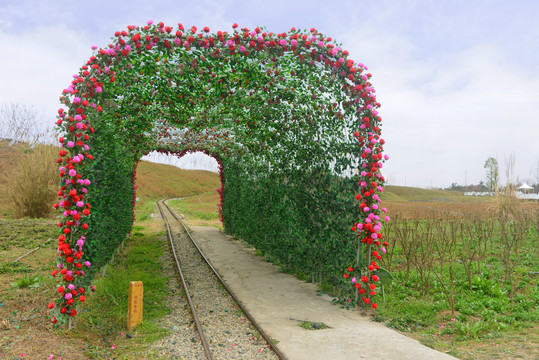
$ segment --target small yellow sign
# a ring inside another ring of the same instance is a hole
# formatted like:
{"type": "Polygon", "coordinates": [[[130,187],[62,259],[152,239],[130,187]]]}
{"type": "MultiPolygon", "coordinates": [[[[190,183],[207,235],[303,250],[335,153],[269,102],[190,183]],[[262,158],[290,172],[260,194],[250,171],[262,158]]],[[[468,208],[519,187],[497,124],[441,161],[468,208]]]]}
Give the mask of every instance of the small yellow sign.
{"type": "Polygon", "coordinates": [[[142,322],[143,304],[143,283],[140,281],[132,281],[129,285],[128,310],[128,330],[132,330],[134,328],[142,322]]]}

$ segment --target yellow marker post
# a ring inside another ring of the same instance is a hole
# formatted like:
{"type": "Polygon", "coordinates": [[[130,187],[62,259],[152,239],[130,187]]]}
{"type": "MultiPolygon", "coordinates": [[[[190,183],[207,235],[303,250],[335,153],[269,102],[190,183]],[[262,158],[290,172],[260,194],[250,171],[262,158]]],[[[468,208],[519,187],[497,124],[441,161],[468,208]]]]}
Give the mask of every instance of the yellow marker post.
{"type": "Polygon", "coordinates": [[[134,328],[142,322],[143,304],[143,283],[140,281],[132,281],[129,285],[128,310],[128,330],[132,330],[134,328]]]}

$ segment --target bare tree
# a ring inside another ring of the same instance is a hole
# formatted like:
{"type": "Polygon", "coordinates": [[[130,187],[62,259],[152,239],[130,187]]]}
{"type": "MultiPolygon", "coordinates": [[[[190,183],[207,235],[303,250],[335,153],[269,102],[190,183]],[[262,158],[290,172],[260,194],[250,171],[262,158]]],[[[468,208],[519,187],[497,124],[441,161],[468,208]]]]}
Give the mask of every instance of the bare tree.
{"type": "Polygon", "coordinates": [[[14,103],[0,105],[0,139],[7,139],[11,140],[10,145],[19,142],[26,142],[31,144],[36,143],[40,136],[37,119],[38,115],[37,111],[31,106],[14,103]]]}

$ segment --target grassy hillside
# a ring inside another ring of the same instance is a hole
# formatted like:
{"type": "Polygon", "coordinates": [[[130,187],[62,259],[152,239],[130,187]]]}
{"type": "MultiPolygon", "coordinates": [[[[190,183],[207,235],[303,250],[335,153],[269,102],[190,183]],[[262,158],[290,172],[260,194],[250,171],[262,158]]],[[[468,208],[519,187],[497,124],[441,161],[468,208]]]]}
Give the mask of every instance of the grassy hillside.
{"type": "Polygon", "coordinates": [[[142,161],[137,168],[137,178],[136,183],[138,184],[137,195],[140,200],[157,199],[176,197],[186,197],[210,192],[214,192],[221,187],[218,174],[209,171],[197,170],[185,170],[169,165],[165,165],[142,161]]]}
{"type": "Polygon", "coordinates": [[[479,197],[465,197],[463,192],[434,189],[427,189],[390,185],[385,185],[382,197],[383,201],[436,201],[440,202],[447,201],[474,202],[482,202],[487,198],[479,197]]]}

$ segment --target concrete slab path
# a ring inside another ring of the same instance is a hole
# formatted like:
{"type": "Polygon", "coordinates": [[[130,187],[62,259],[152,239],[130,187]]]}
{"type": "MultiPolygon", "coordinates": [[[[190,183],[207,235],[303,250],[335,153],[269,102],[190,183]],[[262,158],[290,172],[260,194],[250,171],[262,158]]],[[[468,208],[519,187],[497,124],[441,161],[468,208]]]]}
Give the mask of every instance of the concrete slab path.
{"type": "Polygon", "coordinates": [[[240,242],[212,227],[191,226],[193,237],[229,286],[272,339],[279,340],[278,346],[290,360],[358,360],[362,359],[377,360],[423,360],[447,360],[455,358],[422,345],[417,341],[361,316],[359,312],[343,310],[332,304],[329,296],[317,296],[315,285],[303,282],[288,274],[281,273],[277,267],[256,256],[240,242]],[[306,330],[298,326],[299,321],[323,322],[330,328],[319,330],[306,330]]]}

